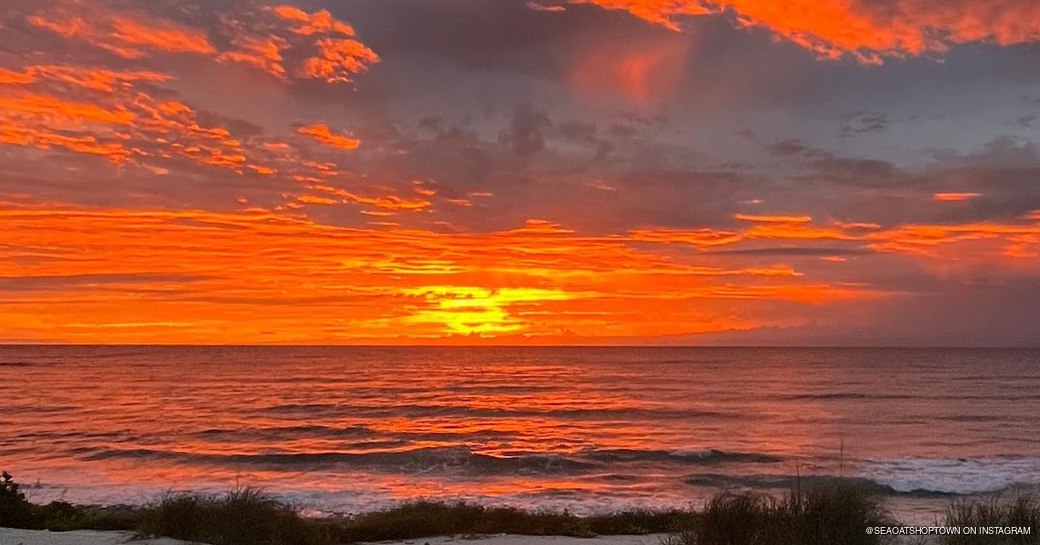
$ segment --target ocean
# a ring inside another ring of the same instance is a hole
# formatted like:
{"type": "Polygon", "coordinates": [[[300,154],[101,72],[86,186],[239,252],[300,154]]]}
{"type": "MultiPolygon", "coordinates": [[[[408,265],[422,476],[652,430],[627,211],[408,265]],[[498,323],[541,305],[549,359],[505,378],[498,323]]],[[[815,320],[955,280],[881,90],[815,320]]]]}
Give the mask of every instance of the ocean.
{"type": "Polygon", "coordinates": [[[106,504],[150,502],[166,490],[221,491],[237,485],[259,486],[314,513],[356,513],[419,498],[588,513],[630,508],[694,507],[719,490],[755,490],[772,493],[835,479],[853,479],[888,497],[890,507],[906,521],[930,521],[953,497],[1013,489],[1040,490],[1040,350],[990,349],[697,348],[515,348],[0,346],[0,466],[28,485],[32,500],[106,504]]]}

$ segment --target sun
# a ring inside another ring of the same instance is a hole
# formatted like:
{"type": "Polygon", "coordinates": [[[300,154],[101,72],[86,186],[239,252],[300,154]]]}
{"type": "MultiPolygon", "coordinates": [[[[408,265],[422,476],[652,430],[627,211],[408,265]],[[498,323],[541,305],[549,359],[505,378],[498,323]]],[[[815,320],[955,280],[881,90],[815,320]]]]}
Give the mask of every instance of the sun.
{"type": "Polygon", "coordinates": [[[533,288],[494,288],[463,286],[426,286],[405,290],[405,294],[422,298],[423,302],[406,320],[412,324],[441,325],[443,334],[493,336],[502,334],[524,332],[532,326],[514,309],[518,305],[535,305],[547,301],[559,301],[572,299],[576,297],[564,291],[533,288]]]}

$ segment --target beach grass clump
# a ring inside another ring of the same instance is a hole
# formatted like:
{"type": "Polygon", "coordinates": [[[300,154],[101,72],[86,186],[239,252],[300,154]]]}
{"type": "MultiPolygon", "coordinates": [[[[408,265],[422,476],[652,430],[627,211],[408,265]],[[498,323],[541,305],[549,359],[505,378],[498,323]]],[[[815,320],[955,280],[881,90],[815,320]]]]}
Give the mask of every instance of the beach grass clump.
{"type": "Polygon", "coordinates": [[[1030,528],[1032,532],[1025,534],[993,534],[980,532],[975,534],[947,535],[940,538],[941,545],[974,545],[978,544],[993,545],[1027,545],[1040,544],[1040,499],[1033,495],[1024,494],[1012,496],[996,495],[984,498],[954,500],[947,509],[944,525],[962,528],[992,528],[996,529],[1023,528],[1030,528]]]}
{"type": "Polygon", "coordinates": [[[118,531],[133,531],[138,528],[143,512],[143,508],[130,506],[79,506],[63,501],[56,501],[43,505],[33,505],[34,528],[60,532],[76,530],[118,531]]]}
{"type": "Polygon", "coordinates": [[[794,492],[780,498],[754,493],[722,493],[709,500],[702,511],[694,517],[691,526],[673,535],[667,540],[669,545],[873,545],[885,542],[882,537],[866,533],[866,527],[893,525],[879,498],[855,486],[841,484],[794,492]]]}
{"type": "Polygon", "coordinates": [[[168,537],[188,541],[203,542],[212,545],[325,545],[330,542],[321,523],[300,516],[295,508],[272,498],[258,488],[245,487],[233,489],[222,496],[192,494],[168,494],[156,504],[142,510],[138,530],[141,535],[149,537],[168,537]]]}
{"type": "Polygon", "coordinates": [[[374,541],[403,540],[442,535],[476,535],[499,534],[592,537],[599,535],[641,534],[674,531],[691,515],[681,511],[630,511],[586,517],[581,517],[566,512],[531,512],[509,507],[487,507],[463,503],[451,504],[432,502],[414,502],[388,509],[348,517],[332,526],[336,540],[348,543],[374,541]]]}

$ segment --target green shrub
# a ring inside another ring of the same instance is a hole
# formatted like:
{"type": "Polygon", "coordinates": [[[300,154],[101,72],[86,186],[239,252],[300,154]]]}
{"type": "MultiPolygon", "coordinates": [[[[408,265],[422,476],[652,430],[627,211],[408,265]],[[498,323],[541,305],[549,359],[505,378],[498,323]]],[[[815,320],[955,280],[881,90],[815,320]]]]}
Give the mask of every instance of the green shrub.
{"type": "Polygon", "coordinates": [[[10,474],[5,471],[0,474],[0,526],[16,528],[36,528],[37,524],[33,512],[32,506],[27,500],[18,483],[15,482],[10,474]]]}

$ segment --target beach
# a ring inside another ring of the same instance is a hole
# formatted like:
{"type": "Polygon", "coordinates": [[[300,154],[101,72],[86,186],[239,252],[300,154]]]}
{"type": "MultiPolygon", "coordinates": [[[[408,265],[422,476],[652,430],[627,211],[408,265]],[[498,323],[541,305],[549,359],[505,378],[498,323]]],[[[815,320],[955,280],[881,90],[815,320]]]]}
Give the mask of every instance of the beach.
{"type": "Polygon", "coordinates": [[[53,532],[42,530],[28,530],[5,528],[0,528],[0,542],[4,545],[120,545],[130,542],[140,545],[187,545],[187,542],[165,538],[156,539],[136,540],[134,534],[127,532],[108,532],[85,530],[62,532],[53,532]]]}

